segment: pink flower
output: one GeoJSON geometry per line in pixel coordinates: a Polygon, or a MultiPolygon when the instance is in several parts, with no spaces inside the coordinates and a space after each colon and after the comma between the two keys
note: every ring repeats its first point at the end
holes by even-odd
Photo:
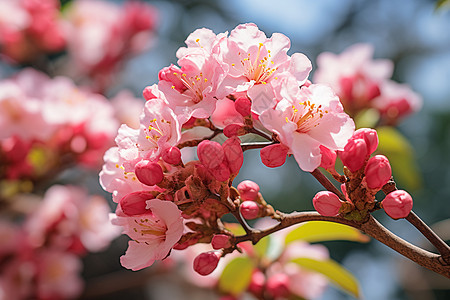
{"type": "Polygon", "coordinates": [[[167,256],[172,248],[178,241],[182,235],[184,227],[180,211],[176,205],[172,202],[155,199],[146,200],[146,213],[129,216],[122,213],[119,207],[115,217],[112,221],[114,225],[118,225],[123,227],[123,233],[128,235],[132,239],[128,244],[129,246],[124,256],[121,257],[121,264],[128,269],[137,270],[150,266],[157,260],[162,260],[167,256]]]}
{"type": "Polygon", "coordinates": [[[321,164],[320,144],[332,150],[342,150],[354,131],[354,124],[352,119],[348,115],[344,113],[338,98],[329,87],[322,85],[311,85],[308,87],[303,87],[294,94],[289,94],[277,104],[276,109],[269,109],[260,115],[260,121],[269,130],[277,134],[282,144],[288,147],[302,170],[311,172],[321,164]]]}
{"type": "Polygon", "coordinates": [[[115,114],[115,118],[119,121],[120,124],[125,124],[130,127],[135,129],[139,129],[139,117],[142,111],[144,106],[144,102],[142,99],[134,97],[129,90],[121,90],[115,97],[111,99],[115,114]]]}
{"type": "Polygon", "coordinates": [[[296,53],[291,56],[286,55],[290,45],[290,41],[285,35],[278,33],[274,33],[269,39],[255,24],[250,23],[238,25],[231,33],[229,37],[220,49],[223,61],[229,65],[229,69],[228,78],[224,80],[231,85],[236,86],[237,91],[248,91],[248,94],[252,101],[252,111],[258,114],[269,108],[276,103],[269,97],[261,97],[260,94],[267,94],[266,89],[272,89],[279,85],[282,77],[293,77],[298,85],[305,83],[312,67],[311,63],[307,57],[300,53],[296,53]],[[266,87],[263,85],[270,84],[266,87]]]}

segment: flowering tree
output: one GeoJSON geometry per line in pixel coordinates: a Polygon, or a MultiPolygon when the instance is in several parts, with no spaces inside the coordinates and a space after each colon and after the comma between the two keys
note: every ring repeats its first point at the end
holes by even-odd
{"type": "Polygon", "coordinates": [[[135,270],[147,267],[171,254],[171,249],[189,251],[199,244],[210,244],[211,249],[195,256],[192,267],[200,275],[210,275],[221,261],[240,252],[246,255],[228,261],[216,285],[226,297],[236,298],[246,291],[261,299],[275,299],[296,296],[308,298],[314,296],[295,286],[302,270],[319,273],[357,297],[358,289],[352,276],[322,253],[304,254],[295,241],[304,238],[317,241],[320,234],[326,233],[322,240],[332,239],[342,234],[349,239],[364,241],[358,230],[380,241],[411,260],[444,276],[450,277],[450,248],[412,211],[413,199],[405,190],[397,190],[388,158],[380,153],[372,156],[377,150],[379,142],[377,130],[369,128],[356,129],[354,119],[370,110],[377,112],[375,126],[382,129],[394,125],[402,118],[420,108],[421,98],[407,87],[391,81],[392,65],[388,60],[373,60],[370,45],[355,45],[340,55],[325,53],[318,58],[319,67],[312,82],[307,79],[313,65],[303,53],[287,54],[291,42],[283,34],[275,33],[269,38],[254,24],[241,24],[229,33],[216,34],[208,29],[197,29],[186,40],[186,46],[177,51],[178,64],[163,68],[159,73],[159,83],[144,89],[145,106],[137,129],[122,125],[116,138],[116,146],[106,152],[100,178],[101,186],[112,194],[117,206],[113,224],[120,225],[130,238],[128,249],[120,261],[124,267],[135,270]],[[293,156],[302,171],[311,173],[326,189],[317,193],[312,201],[317,212],[284,213],[275,209],[265,201],[256,182],[244,181],[233,187],[233,181],[243,165],[243,153],[250,149],[260,149],[262,163],[271,169],[283,165],[287,156],[293,156]],[[371,214],[381,208],[393,219],[405,218],[436,246],[439,254],[432,253],[408,243],[385,228],[371,214]],[[298,224],[317,220],[283,234],[286,247],[271,261],[267,259],[268,236],[298,224]],[[250,226],[248,220],[262,218],[274,220],[271,226],[250,226]],[[240,226],[226,224],[221,219],[226,214],[232,214],[240,226]],[[386,196],[381,201],[376,196],[381,190],[386,196]],[[341,186],[339,190],[333,183],[332,179],[341,186]],[[195,147],[197,159],[192,159],[195,147]]]}

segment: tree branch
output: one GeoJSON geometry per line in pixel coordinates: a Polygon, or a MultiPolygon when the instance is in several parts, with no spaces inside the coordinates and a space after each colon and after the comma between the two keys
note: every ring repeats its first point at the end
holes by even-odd
{"type": "Polygon", "coordinates": [[[319,169],[315,169],[315,170],[310,173],[322,184],[323,188],[324,187],[329,191],[335,193],[341,200],[346,201],[345,197],[344,196],[341,191],[338,190],[331,182],[319,169]]]}

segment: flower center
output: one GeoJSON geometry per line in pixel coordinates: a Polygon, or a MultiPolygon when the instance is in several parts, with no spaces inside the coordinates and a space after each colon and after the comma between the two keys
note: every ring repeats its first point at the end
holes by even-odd
{"type": "MultiPolygon", "coordinates": [[[[256,85],[260,83],[266,84],[274,72],[277,71],[278,67],[269,67],[275,63],[271,59],[271,51],[267,49],[267,55],[261,58],[260,59],[261,53],[261,49],[264,45],[260,42],[255,58],[252,58],[250,53],[246,54],[248,56],[241,59],[241,63],[244,68],[244,76],[246,76],[248,80],[254,80],[256,85]]],[[[241,53],[239,51],[238,55],[242,57],[241,53]]]]}
{"type": "Polygon", "coordinates": [[[300,133],[305,133],[309,131],[320,124],[319,121],[328,111],[322,109],[322,105],[316,106],[316,104],[312,103],[308,100],[309,101],[299,102],[299,106],[292,105],[292,114],[290,118],[286,116],[286,123],[290,122],[295,123],[297,127],[296,131],[300,133]]]}
{"type": "Polygon", "coordinates": [[[133,231],[140,235],[143,238],[152,238],[150,239],[158,238],[165,239],[165,237],[167,229],[166,225],[158,219],[146,218],[144,219],[134,220],[136,227],[133,227],[133,231]]]}
{"type": "MultiPolygon", "coordinates": [[[[192,100],[194,103],[198,103],[203,100],[203,92],[208,85],[208,79],[204,76],[202,72],[201,72],[197,75],[193,76],[189,76],[185,73],[180,74],[174,71],[173,75],[175,75],[183,84],[190,93],[192,93],[192,100]]],[[[172,86],[172,89],[175,89],[175,86],[172,86]]]]}
{"type": "Polygon", "coordinates": [[[170,125],[172,121],[169,121],[162,119],[158,121],[156,118],[155,118],[150,121],[151,124],[148,126],[148,130],[146,133],[146,139],[151,142],[157,147],[158,147],[158,142],[161,137],[165,135],[164,132],[163,128],[165,123],[166,124],[170,125]]]}

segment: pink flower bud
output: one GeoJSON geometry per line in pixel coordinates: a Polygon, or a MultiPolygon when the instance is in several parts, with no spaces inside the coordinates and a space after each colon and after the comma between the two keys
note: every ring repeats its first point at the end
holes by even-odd
{"type": "Polygon", "coordinates": [[[394,219],[398,219],[407,217],[411,211],[413,206],[413,202],[412,198],[406,191],[402,190],[397,190],[388,194],[382,202],[381,205],[382,207],[389,216],[394,219]]]}
{"type": "Polygon", "coordinates": [[[167,81],[171,83],[174,89],[180,92],[186,91],[186,87],[183,83],[180,78],[182,72],[179,68],[172,64],[172,65],[168,67],[164,67],[164,68],[160,70],[159,75],[158,73],[159,80],[167,81]]]}
{"type": "Polygon", "coordinates": [[[366,143],[369,154],[369,155],[373,153],[377,149],[379,142],[377,131],[373,129],[369,128],[360,128],[353,133],[352,139],[364,139],[366,143]]]}
{"type": "Polygon", "coordinates": [[[148,211],[146,208],[146,201],[155,198],[150,192],[142,191],[130,193],[121,198],[119,201],[120,206],[122,210],[126,215],[130,216],[148,213],[148,211]]]}
{"type": "Polygon", "coordinates": [[[243,152],[241,146],[241,142],[239,138],[238,137],[234,137],[226,140],[222,145],[224,153],[230,169],[231,173],[238,173],[243,163],[243,152]]]}
{"type": "Polygon", "coordinates": [[[367,185],[370,189],[379,190],[389,181],[392,175],[391,167],[387,158],[383,155],[377,155],[371,158],[370,158],[365,168],[365,178],[367,185]]]}
{"type": "Polygon", "coordinates": [[[224,151],[222,147],[219,143],[213,141],[205,140],[200,143],[197,148],[197,154],[201,163],[207,167],[208,169],[212,169],[217,167],[223,162],[224,156],[224,151]]]}
{"type": "Polygon", "coordinates": [[[181,152],[179,148],[177,147],[169,147],[171,148],[166,148],[162,153],[162,158],[166,163],[174,165],[178,165],[181,161],[181,152]]]}
{"type": "Polygon", "coordinates": [[[251,111],[251,102],[249,98],[245,96],[241,96],[243,97],[238,97],[235,101],[235,108],[238,113],[245,117],[246,116],[250,115],[251,111]]]}
{"type": "Polygon", "coordinates": [[[261,149],[260,153],[261,159],[264,165],[271,168],[279,167],[285,163],[286,157],[288,152],[288,148],[285,146],[281,144],[273,144],[275,145],[270,145],[265,147],[261,149]]]}
{"type": "Polygon", "coordinates": [[[321,162],[320,167],[321,167],[327,170],[330,169],[334,169],[337,156],[336,152],[327,148],[326,146],[320,145],[321,158],[321,162]]]}
{"type": "Polygon", "coordinates": [[[236,136],[238,136],[245,135],[247,132],[244,127],[244,124],[242,123],[234,123],[227,125],[223,130],[224,135],[229,138],[236,136]]]}
{"type": "Polygon", "coordinates": [[[369,100],[369,101],[381,95],[379,84],[375,82],[370,82],[372,83],[368,83],[366,93],[367,100],[369,100]]]}
{"type": "Polygon", "coordinates": [[[241,199],[244,200],[254,201],[258,196],[259,190],[259,185],[254,182],[249,180],[245,180],[240,183],[237,187],[238,190],[240,194],[241,199]]]}
{"type": "Polygon", "coordinates": [[[135,172],[136,176],[141,183],[151,186],[159,183],[163,180],[164,176],[163,171],[160,165],[154,162],[153,162],[146,160],[142,160],[136,164],[135,168],[135,172]]]}
{"type": "Polygon", "coordinates": [[[231,175],[230,170],[227,164],[223,163],[222,163],[216,167],[212,169],[208,169],[208,170],[213,176],[216,180],[221,181],[225,181],[229,179],[231,175]]]}
{"type": "Polygon", "coordinates": [[[352,101],[353,95],[353,88],[355,80],[355,78],[353,77],[341,77],[339,80],[341,91],[340,97],[344,98],[345,101],[352,101]]]}
{"type": "Polygon", "coordinates": [[[266,289],[269,294],[273,296],[272,297],[276,299],[283,298],[289,296],[289,276],[286,274],[282,273],[278,273],[268,278],[266,284],[266,289]]]}
{"type": "Polygon", "coordinates": [[[265,275],[259,270],[257,269],[256,268],[252,274],[251,280],[249,285],[248,290],[255,295],[260,295],[262,292],[264,287],[265,281],[265,275]]]}
{"type": "Polygon", "coordinates": [[[353,173],[357,171],[363,167],[365,162],[369,155],[366,143],[364,139],[355,139],[351,138],[348,142],[344,148],[344,151],[339,152],[339,156],[345,166],[353,173]]]}
{"type": "Polygon", "coordinates": [[[229,235],[223,234],[217,234],[215,235],[214,235],[211,242],[213,249],[218,250],[223,248],[227,248],[231,247],[231,240],[230,242],[231,237],[229,235]]]}
{"type": "Polygon", "coordinates": [[[321,191],[316,194],[313,199],[313,205],[317,212],[318,212],[323,216],[337,216],[341,207],[342,202],[337,195],[329,191],[321,191]]]}
{"type": "Polygon", "coordinates": [[[216,268],[221,257],[221,253],[218,251],[208,251],[210,252],[205,252],[198,255],[194,260],[193,265],[194,271],[195,271],[201,275],[204,276],[208,275],[213,272],[216,268]]]}
{"type": "Polygon", "coordinates": [[[245,201],[241,203],[240,207],[240,211],[243,217],[248,220],[251,220],[259,217],[260,213],[260,207],[256,202],[252,201],[245,201]]]}

